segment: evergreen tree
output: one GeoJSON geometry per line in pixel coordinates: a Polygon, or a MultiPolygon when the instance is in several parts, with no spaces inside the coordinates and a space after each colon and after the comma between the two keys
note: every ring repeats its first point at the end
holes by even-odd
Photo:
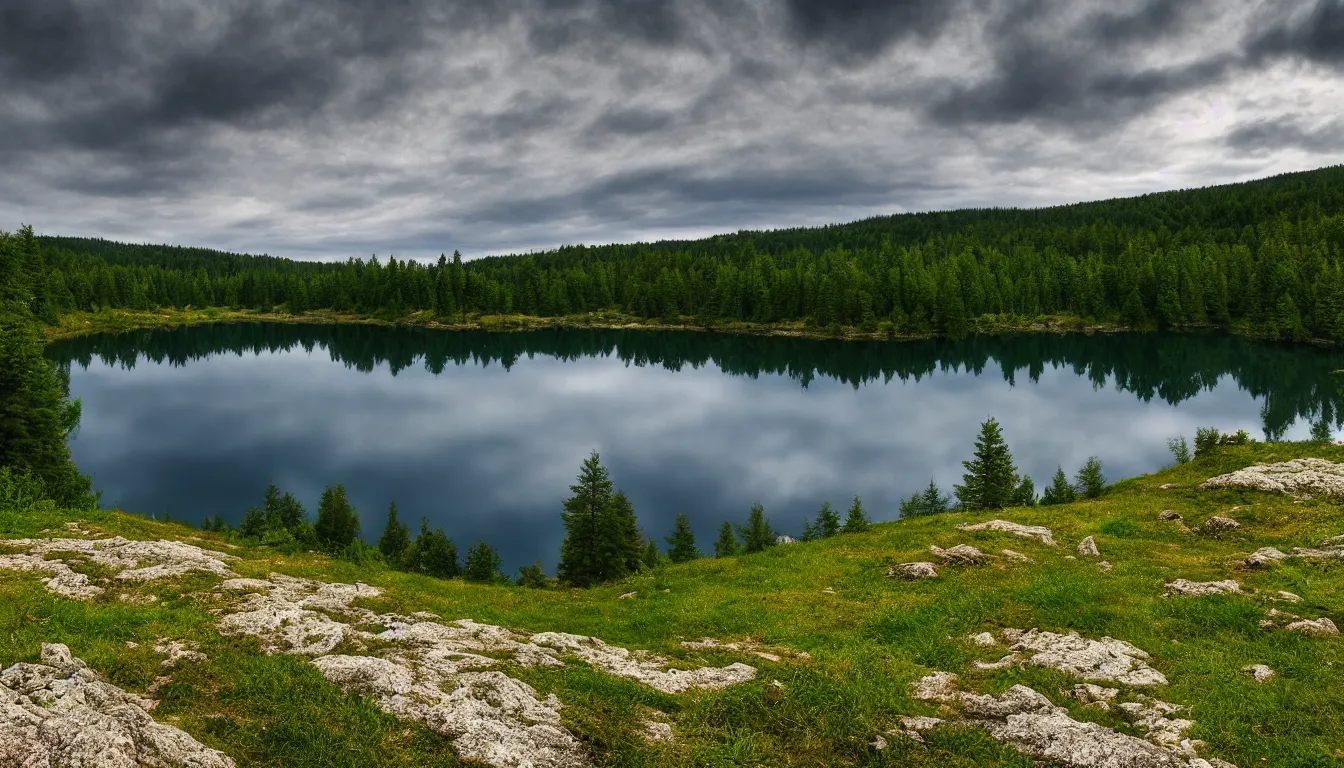
{"type": "Polygon", "coordinates": [[[520,586],[537,589],[543,589],[548,587],[549,583],[541,566],[540,560],[531,565],[519,567],[519,575],[515,583],[520,586]]]}
{"type": "Polygon", "coordinates": [[[715,544],[714,556],[717,558],[730,557],[736,555],[739,547],[737,539],[734,533],[732,525],[726,520],[721,527],[720,532],[715,544]]]}
{"type": "Polygon", "coordinates": [[[608,579],[620,578],[626,574],[638,571],[645,555],[646,541],[640,528],[632,504],[624,491],[618,490],[613,496],[608,515],[606,527],[618,534],[610,537],[613,549],[609,557],[610,565],[608,579]]]}
{"type": "Polygon", "coordinates": [[[642,552],[641,564],[644,569],[653,569],[659,566],[662,561],[662,556],[654,539],[650,538],[647,542],[646,546],[642,552]]]}
{"type": "Polygon", "coordinates": [[[963,462],[966,472],[963,476],[963,484],[953,487],[960,504],[968,509],[1000,509],[1012,503],[1014,493],[1018,484],[1018,478],[1009,449],[1003,439],[1000,427],[996,420],[991,417],[982,423],[973,460],[963,462]]]}
{"type": "Polygon", "coordinates": [[[422,518],[421,529],[406,559],[410,570],[439,578],[449,579],[461,575],[457,549],[453,541],[447,537],[441,528],[430,530],[426,518],[422,518]]]}
{"type": "Polygon", "coordinates": [[[383,533],[378,542],[378,547],[388,563],[395,565],[402,562],[411,546],[411,540],[407,526],[399,520],[396,505],[392,502],[389,508],[388,520],[383,533]]]}
{"type": "Polygon", "coordinates": [[[334,486],[326,486],[320,501],[315,532],[320,545],[329,551],[339,551],[350,545],[358,538],[360,525],[357,513],[348,501],[343,484],[338,483],[334,486]]]}
{"type": "Polygon", "coordinates": [[[1074,488],[1063,471],[1062,467],[1058,467],[1052,479],[1051,485],[1046,488],[1042,496],[1041,503],[1045,505],[1055,505],[1071,503],[1076,500],[1076,493],[1074,488]]]}
{"type": "Polygon", "coordinates": [[[267,530],[267,522],[263,510],[255,506],[247,509],[238,530],[243,537],[251,539],[261,539],[267,530]]]}
{"type": "Polygon", "coordinates": [[[814,530],[818,538],[828,538],[836,535],[840,531],[841,525],[840,517],[828,501],[824,501],[818,514],[814,530]]]}
{"type": "Polygon", "coordinates": [[[1013,495],[1012,506],[1033,506],[1037,504],[1037,497],[1034,488],[1034,484],[1030,477],[1023,475],[1020,483],[1016,488],[1013,495]]]}
{"type": "Polygon", "coordinates": [[[462,571],[466,580],[478,583],[489,583],[497,579],[501,562],[499,555],[485,541],[480,541],[468,550],[462,571]]]}
{"type": "Polygon", "coordinates": [[[701,557],[700,553],[696,547],[694,535],[688,517],[685,513],[679,513],[674,524],[674,530],[671,536],[667,537],[667,543],[669,544],[668,557],[673,563],[683,563],[701,557]]]}
{"type": "Polygon", "coordinates": [[[267,528],[295,532],[305,520],[306,513],[301,504],[293,495],[287,492],[283,494],[273,481],[268,484],[264,497],[263,509],[267,528]]]}
{"type": "Polygon", "coordinates": [[[1100,460],[1096,457],[1090,457],[1080,469],[1076,475],[1077,491],[1078,495],[1087,499],[1099,498],[1105,490],[1105,479],[1102,473],[1102,466],[1100,460]]]}
{"type": "Polygon", "coordinates": [[[1332,431],[1329,422],[1323,417],[1311,424],[1310,441],[1318,443],[1328,443],[1332,441],[1332,431]]]}
{"type": "Polygon", "coordinates": [[[933,478],[931,478],[928,487],[922,492],[916,493],[902,502],[900,509],[900,518],[907,518],[944,513],[950,510],[950,499],[940,491],[933,478]]]}
{"type": "Polygon", "coordinates": [[[768,547],[775,545],[778,534],[771,526],[764,514],[762,505],[758,503],[752,506],[747,525],[738,529],[737,533],[742,539],[742,552],[747,553],[753,553],[762,551],[768,547]]]}
{"type": "Polygon", "coordinates": [[[594,451],[583,463],[577,483],[571,486],[573,496],[565,502],[562,517],[567,534],[561,549],[558,573],[561,581],[580,587],[586,587],[607,579],[611,564],[604,562],[603,542],[609,540],[610,532],[603,530],[613,498],[613,486],[606,469],[601,465],[598,453],[594,451]]]}
{"type": "Polygon", "coordinates": [[[867,531],[871,524],[865,512],[860,497],[856,495],[850,508],[849,508],[843,528],[843,531],[847,533],[859,533],[867,531]]]}

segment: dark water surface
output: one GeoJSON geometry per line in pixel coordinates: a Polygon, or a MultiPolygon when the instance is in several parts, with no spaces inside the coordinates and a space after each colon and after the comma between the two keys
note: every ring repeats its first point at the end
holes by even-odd
{"type": "Polygon", "coordinates": [[[895,519],[900,499],[935,479],[946,491],[958,479],[982,419],[998,417],[1020,468],[1042,489],[1059,463],[1071,474],[1090,454],[1100,457],[1110,478],[1150,472],[1170,462],[1164,439],[1206,425],[1246,430],[1261,438],[1301,438],[1321,414],[1334,425],[1341,411],[1338,378],[1344,355],[1332,350],[1264,345],[1216,334],[980,337],[961,342],[854,343],[682,333],[554,330],[512,334],[452,333],[355,326],[326,327],[243,324],[91,337],[51,345],[50,356],[72,366],[72,394],[83,400],[83,424],[72,444],[76,461],[104,492],[103,505],[198,522],[216,512],[235,524],[272,479],[314,511],[324,484],[343,482],[362,517],[364,538],[376,541],[393,500],[406,520],[442,526],[463,548],[481,538],[498,547],[509,570],[538,559],[551,571],[563,536],[559,511],[583,458],[595,448],[633,502],[647,534],[663,539],[678,511],[689,513],[702,548],[709,549],[722,520],[743,521],[752,502],[761,501],[775,526],[796,536],[825,499],[843,510],[858,493],[875,519],[895,519]]]}

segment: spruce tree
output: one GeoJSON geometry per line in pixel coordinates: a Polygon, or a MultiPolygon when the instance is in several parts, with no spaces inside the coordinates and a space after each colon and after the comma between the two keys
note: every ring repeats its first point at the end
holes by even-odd
{"type": "Polygon", "coordinates": [[[1013,506],[1033,506],[1037,504],[1038,500],[1034,488],[1034,484],[1032,480],[1029,476],[1023,475],[1020,483],[1014,491],[1012,502],[1013,506]]]}
{"type": "Polygon", "coordinates": [[[334,486],[326,486],[320,501],[315,532],[319,544],[329,551],[339,551],[350,545],[358,538],[360,525],[357,514],[347,499],[343,484],[338,483],[334,486]]]}
{"type": "Polygon", "coordinates": [[[389,508],[388,520],[383,533],[378,542],[378,548],[389,564],[396,565],[402,562],[411,546],[409,531],[406,525],[399,520],[396,505],[392,502],[389,508]]]}
{"type": "Polygon", "coordinates": [[[963,484],[954,486],[954,491],[960,503],[967,509],[1000,509],[1011,504],[1018,482],[1017,472],[1013,464],[1011,454],[1003,438],[999,423],[991,416],[982,424],[973,459],[962,463],[967,472],[963,475],[963,484]]]}
{"type": "Polygon", "coordinates": [[[537,589],[543,589],[548,587],[549,583],[541,566],[540,560],[531,565],[519,567],[519,575],[515,583],[519,586],[537,589]]]}
{"type": "Polygon", "coordinates": [[[1058,467],[1052,479],[1051,485],[1046,488],[1042,496],[1041,503],[1045,505],[1055,505],[1071,503],[1076,500],[1076,493],[1074,488],[1063,471],[1062,467],[1058,467]]]}
{"type": "Polygon", "coordinates": [[[1323,417],[1312,423],[1310,431],[1310,441],[1318,443],[1328,443],[1332,441],[1332,432],[1330,423],[1323,417]]]}
{"type": "Polygon", "coordinates": [[[668,558],[674,563],[682,563],[699,558],[700,554],[696,547],[694,535],[690,525],[688,516],[684,513],[679,513],[674,524],[674,531],[666,540],[669,545],[668,558]]]}
{"type": "Polygon", "coordinates": [[[738,529],[738,534],[742,539],[742,551],[746,553],[753,553],[762,551],[768,547],[775,545],[778,534],[771,526],[763,511],[763,506],[758,503],[752,506],[747,525],[738,529]]]}
{"type": "Polygon", "coordinates": [[[714,555],[717,558],[730,557],[736,555],[739,547],[737,539],[730,522],[724,521],[721,527],[720,532],[715,544],[714,555]]]}
{"type": "Polygon", "coordinates": [[[406,559],[410,570],[439,578],[454,578],[462,574],[458,559],[458,551],[453,541],[445,535],[441,528],[430,530],[426,518],[422,518],[421,529],[406,559]]]}
{"type": "Polygon", "coordinates": [[[260,539],[264,534],[267,528],[267,522],[264,512],[259,508],[254,506],[247,509],[238,530],[243,537],[251,539],[260,539]]]}
{"type": "Polygon", "coordinates": [[[871,523],[864,510],[860,497],[856,495],[850,508],[849,508],[843,528],[843,531],[847,533],[859,533],[867,531],[871,523]]]}
{"type": "Polygon", "coordinates": [[[607,470],[601,464],[599,454],[595,451],[584,461],[577,483],[570,488],[574,495],[565,501],[562,516],[568,533],[561,549],[559,578],[570,585],[583,587],[619,578],[639,569],[645,547],[645,540],[639,528],[632,505],[624,492],[614,492],[607,470]]]}
{"type": "Polygon", "coordinates": [[[662,562],[662,556],[654,539],[650,538],[642,552],[641,559],[641,564],[644,569],[650,570],[659,566],[662,562]]]}
{"type": "Polygon", "coordinates": [[[841,521],[838,514],[828,501],[824,501],[818,514],[815,526],[815,531],[818,538],[830,538],[839,533],[841,526],[841,521]]]}
{"type": "Polygon", "coordinates": [[[1084,498],[1093,499],[1100,497],[1104,491],[1105,485],[1105,479],[1102,473],[1102,466],[1100,460],[1095,456],[1089,458],[1078,472],[1076,477],[1077,485],[1077,493],[1084,498]]]}
{"type": "Polygon", "coordinates": [[[501,560],[498,554],[485,541],[480,541],[468,550],[462,571],[466,580],[478,583],[489,583],[497,579],[501,560]]]}
{"type": "Polygon", "coordinates": [[[646,541],[640,528],[632,504],[624,491],[618,490],[613,496],[604,529],[611,533],[607,536],[613,553],[608,560],[605,579],[610,580],[620,578],[629,573],[637,572],[644,557],[646,546],[646,541]]]}

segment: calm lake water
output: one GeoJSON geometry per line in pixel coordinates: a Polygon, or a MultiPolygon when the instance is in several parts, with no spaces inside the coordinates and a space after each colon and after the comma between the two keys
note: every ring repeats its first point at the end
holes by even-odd
{"type": "Polygon", "coordinates": [[[1269,346],[1221,335],[1023,335],[952,342],[856,343],[650,332],[546,331],[506,334],[432,332],[355,326],[324,327],[245,324],[93,337],[51,345],[49,355],[71,368],[72,394],[83,400],[83,423],[71,446],[78,464],[103,491],[103,505],[194,522],[216,513],[236,524],[272,479],[314,511],[324,484],[343,482],[363,521],[365,539],[377,540],[391,500],[414,526],[423,515],[465,547],[482,538],[500,549],[507,570],[540,559],[552,573],[563,533],[559,512],[584,457],[598,449],[617,486],[628,492],[647,534],[663,539],[678,511],[689,514],[702,547],[709,550],[722,520],[744,521],[751,503],[760,501],[777,529],[796,535],[825,499],[843,510],[857,493],[876,520],[895,519],[899,501],[934,478],[947,491],[958,480],[982,419],[998,417],[1020,468],[1042,488],[1059,464],[1071,474],[1090,455],[1101,457],[1107,476],[1116,479],[1155,470],[1171,462],[1164,439],[1208,424],[1271,439],[1304,438],[1315,419],[1339,420],[1341,353],[1310,347],[1269,346]]]}

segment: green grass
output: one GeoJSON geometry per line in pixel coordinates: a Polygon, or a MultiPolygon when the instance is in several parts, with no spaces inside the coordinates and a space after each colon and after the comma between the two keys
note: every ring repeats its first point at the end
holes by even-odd
{"type": "MultiPolygon", "coordinates": [[[[986,514],[950,514],[877,525],[871,532],[769,550],[757,555],[672,566],[591,590],[534,590],[443,581],[309,555],[283,556],[266,549],[238,549],[240,575],[262,577],[271,571],[326,580],[365,581],[386,591],[369,606],[399,612],[422,610],[533,631],[570,631],[696,663],[743,661],[759,667],[758,680],[724,690],[671,696],[573,663],[562,669],[509,669],[510,673],[565,702],[564,720],[602,766],[1029,766],[1031,761],[974,730],[941,729],[921,745],[897,739],[880,753],[867,744],[901,715],[936,713],[930,705],[909,699],[907,684],[934,669],[957,672],[976,690],[1002,690],[1017,682],[1032,686],[1078,718],[1127,729],[1118,715],[1084,708],[1059,693],[1077,681],[1045,668],[976,671],[971,661],[996,659],[1003,649],[978,649],[960,639],[968,633],[1012,626],[1118,637],[1146,650],[1171,683],[1153,691],[1160,699],[1192,706],[1193,737],[1209,742],[1208,754],[1247,766],[1344,766],[1344,641],[1258,628],[1268,604],[1254,595],[1162,599],[1164,581],[1235,578],[1255,592],[1293,591],[1305,602],[1283,608],[1310,618],[1326,616],[1344,625],[1344,564],[1292,562],[1264,571],[1238,571],[1238,562],[1259,546],[1309,546],[1344,532],[1344,506],[1326,499],[1306,501],[1249,492],[1198,490],[1201,480],[1253,463],[1312,455],[1344,462],[1344,448],[1302,444],[1252,444],[1116,485],[1099,500],[986,514]],[[928,559],[928,546],[960,544],[1020,551],[1036,561],[943,570],[940,580],[911,583],[885,578],[889,563],[928,559]],[[678,642],[705,636],[807,650],[812,660],[771,662],[727,652],[687,651],[678,642]],[[1051,527],[1061,547],[996,532],[962,533],[954,525],[996,518],[1051,527]],[[1156,518],[1164,508],[1179,511],[1190,527],[1235,508],[1241,529],[1212,539],[1156,518]],[[638,720],[651,708],[673,716],[677,742],[650,746],[637,735],[638,720]],[[1090,558],[1066,559],[1091,534],[1114,571],[1103,573],[1090,558]],[[1239,670],[1251,663],[1266,663],[1279,674],[1267,684],[1256,684],[1239,670]]],[[[180,667],[155,713],[250,766],[456,765],[442,739],[382,714],[368,702],[341,693],[299,658],[264,656],[253,641],[219,636],[208,592],[213,578],[113,589],[91,604],[60,599],[46,593],[33,575],[0,571],[0,665],[35,659],[41,642],[62,642],[119,685],[142,692],[158,673],[155,637],[195,638],[211,660],[180,667]],[[159,602],[139,606],[118,600],[116,592],[155,594],[159,602]]],[[[217,536],[128,515],[100,512],[80,516],[95,530],[138,538],[178,538],[222,548],[217,536]]],[[[32,517],[0,513],[0,536],[32,535],[61,523],[49,508],[32,517]]]]}

